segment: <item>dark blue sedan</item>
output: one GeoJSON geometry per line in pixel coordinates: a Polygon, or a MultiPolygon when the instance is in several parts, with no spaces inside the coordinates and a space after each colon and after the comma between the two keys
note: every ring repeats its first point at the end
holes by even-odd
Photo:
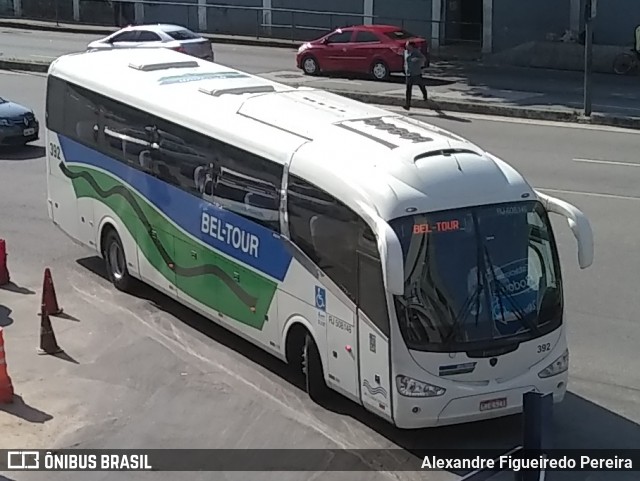
{"type": "Polygon", "coordinates": [[[20,146],[39,139],[39,123],[32,110],[13,102],[7,100],[0,97],[0,146],[20,146]]]}

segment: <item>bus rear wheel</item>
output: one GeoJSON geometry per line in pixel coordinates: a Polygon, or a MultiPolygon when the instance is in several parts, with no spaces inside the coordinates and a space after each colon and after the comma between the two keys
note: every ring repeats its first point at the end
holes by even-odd
{"type": "Polygon", "coordinates": [[[113,228],[109,228],[109,230],[105,233],[104,240],[102,244],[102,251],[107,275],[116,288],[121,291],[126,292],[131,290],[133,283],[133,279],[130,275],[127,268],[127,263],[123,246],[118,234],[113,228]]]}

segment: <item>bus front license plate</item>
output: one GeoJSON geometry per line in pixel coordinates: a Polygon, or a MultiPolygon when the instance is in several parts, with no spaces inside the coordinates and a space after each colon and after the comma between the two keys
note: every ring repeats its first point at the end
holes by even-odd
{"type": "Polygon", "coordinates": [[[507,407],[507,398],[499,398],[480,402],[480,411],[485,411],[499,409],[507,407]]]}

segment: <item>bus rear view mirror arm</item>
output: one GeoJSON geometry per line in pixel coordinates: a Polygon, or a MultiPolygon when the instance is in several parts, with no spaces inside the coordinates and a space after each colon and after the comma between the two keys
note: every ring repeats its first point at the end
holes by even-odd
{"type": "Polygon", "coordinates": [[[594,257],[594,244],[592,228],[588,219],[581,211],[571,204],[556,198],[541,193],[536,190],[536,194],[543,203],[548,212],[552,212],[566,218],[571,229],[576,239],[578,247],[578,262],[581,269],[585,269],[592,265],[594,257]]]}

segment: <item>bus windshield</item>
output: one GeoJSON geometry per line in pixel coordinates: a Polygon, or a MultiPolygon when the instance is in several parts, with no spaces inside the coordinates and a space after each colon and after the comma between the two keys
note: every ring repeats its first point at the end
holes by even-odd
{"type": "Polygon", "coordinates": [[[401,332],[409,350],[450,352],[488,349],[536,338],[554,330],[562,323],[563,301],[560,267],[556,244],[546,211],[538,201],[525,201],[515,203],[476,207],[407,216],[390,222],[400,241],[403,253],[405,274],[405,294],[394,299],[401,332]]]}

